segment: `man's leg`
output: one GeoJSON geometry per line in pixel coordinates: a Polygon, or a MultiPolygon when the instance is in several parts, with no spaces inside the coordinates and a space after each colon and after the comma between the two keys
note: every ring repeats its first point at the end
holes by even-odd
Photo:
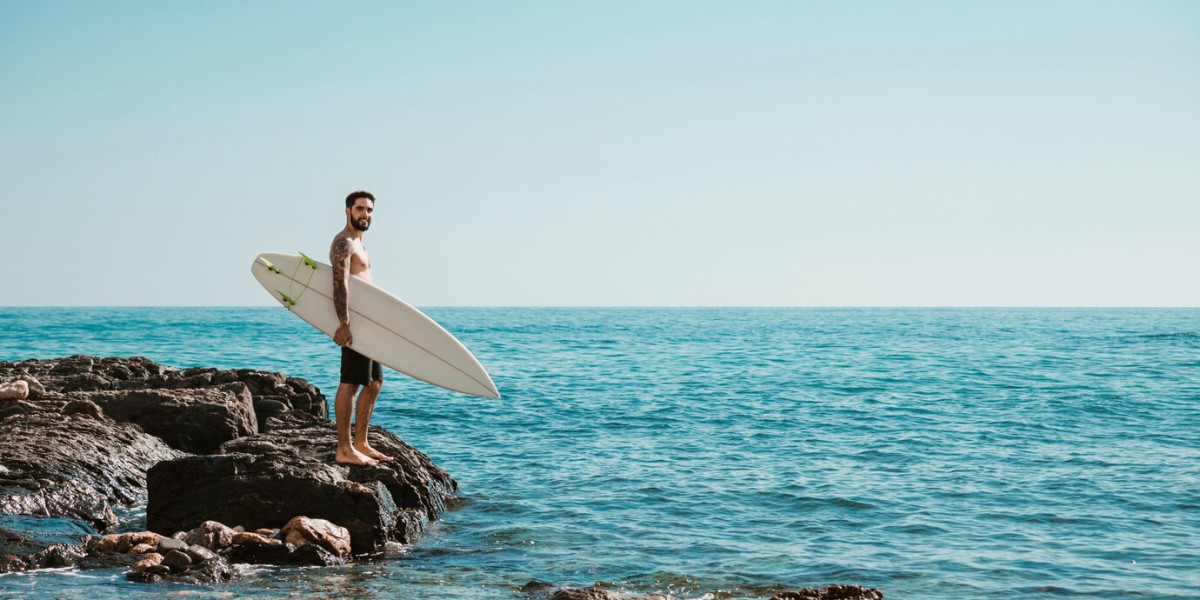
{"type": "Polygon", "coordinates": [[[355,426],[354,449],[363,454],[372,458],[382,460],[389,460],[391,457],[376,450],[370,446],[368,438],[368,428],[375,403],[381,390],[382,380],[374,380],[359,393],[355,410],[355,426]]]}
{"type": "Polygon", "coordinates": [[[354,449],[351,442],[350,431],[351,412],[353,407],[354,396],[359,386],[354,384],[340,383],[335,398],[335,415],[338,441],[335,462],[347,464],[369,465],[374,464],[375,460],[354,449]]]}

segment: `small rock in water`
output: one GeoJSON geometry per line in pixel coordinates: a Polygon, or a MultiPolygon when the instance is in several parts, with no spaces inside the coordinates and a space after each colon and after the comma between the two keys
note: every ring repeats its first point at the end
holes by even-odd
{"type": "Polygon", "coordinates": [[[348,556],[351,551],[351,538],[347,529],[323,519],[319,519],[297,516],[287,523],[281,531],[285,541],[292,544],[298,548],[311,544],[317,544],[337,556],[348,556]]]}
{"type": "Polygon", "coordinates": [[[275,545],[280,545],[284,543],[283,541],[272,537],[267,537],[259,533],[243,532],[235,534],[232,538],[232,545],[252,544],[275,545]]]}
{"type": "Polygon", "coordinates": [[[213,550],[220,550],[231,545],[235,531],[219,522],[210,520],[204,522],[188,533],[184,541],[190,545],[198,545],[213,550]]]}
{"type": "Polygon", "coordinates": [[[164,554],[173,550],[182,551],[180,552],[186,551],[189,546],[186,542],[175,538],[164,538],[158,542],[157,549],[159,553],[164,554]]]}
{"type": "Polygon", "coordinates": [[[147,554],[139,561],[131,567],[131,571],[138,573],[142,572],[151,567],[159,565],[162,563],[164,557],[160,554],[151,552],[147,554]]]}
{"type": "Polygon", "coordinates": [[[173,574],[178,574],[183,573],[189,570],[193,563],[192,559],[187,552],[179,550],[170,550],[163,558],[161,564],[167,566],[173,574]]]}

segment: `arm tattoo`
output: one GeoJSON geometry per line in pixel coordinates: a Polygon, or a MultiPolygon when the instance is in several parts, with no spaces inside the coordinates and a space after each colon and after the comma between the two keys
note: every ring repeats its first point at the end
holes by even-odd
{"type": "Polygon", "coordinates": [[[333,298],[336,312],[340,323],[345,324],[349,322],[349,297],[348,288],[351,259],[351,244],[349,239],[345,237],[338,237],[333,244],[330,256],[333,269],[333,298]]]}

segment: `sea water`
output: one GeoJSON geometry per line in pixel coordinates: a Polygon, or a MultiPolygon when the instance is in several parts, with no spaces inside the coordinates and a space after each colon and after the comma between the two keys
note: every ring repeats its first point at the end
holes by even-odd
{"type": "MultiPolygon", "coordinates": [[[[508,599],[531,579],[578,587],[599,583],[618,594],[661,592],[684,598],[765,598],[782,589],[838,583],[876,586],[890,598],[1200,598],[1200,309],[667,309],[435,308],[427,311],[474,351],[504,395],[495,401],[447,392],[388,371],[374,419],[426,453],[460,482],[462,500],[411,547],[395,547],[381,560],[335,568],[256,568],[233,583],[207,587],[126,583],[119,571],[56,570],[0,576],[0,595],[26,598],[299,597],[508,599]]],[[[277,370],[308,379],[332,398],[339,356],[332,342],[281,308],[0,308],[0,359],[50,358],[74,354],[140,356],[171,365],[277,370]]],[[[125,527],[141,527],[136,509],[125,527]]]]}

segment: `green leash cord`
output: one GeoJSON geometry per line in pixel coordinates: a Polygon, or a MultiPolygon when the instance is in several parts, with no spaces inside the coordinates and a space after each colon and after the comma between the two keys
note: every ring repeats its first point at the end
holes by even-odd
{"type": "MultiPolygon", "coordinates": [[[[297,264],[289,280],[289,289],[287,294],[280,290],[276,290],[280,297],[282,302],[288,310],[291,310],[307,290],[315,273],[319,267],[315,260],[309,257],[302,252],[298,252],[301,257],[301,262],[297,264]],[[310,267],[309,275],[303,289],[296,295],[293,287],[296,282],[296,277],[300,268],[301,264],[310,267]],[[291,296],[295,293],[295,297],[291,296]]],[[[259,256],[259,260],[272,272],[282,275],[282,272],[265,258],[259,256]]]]}

